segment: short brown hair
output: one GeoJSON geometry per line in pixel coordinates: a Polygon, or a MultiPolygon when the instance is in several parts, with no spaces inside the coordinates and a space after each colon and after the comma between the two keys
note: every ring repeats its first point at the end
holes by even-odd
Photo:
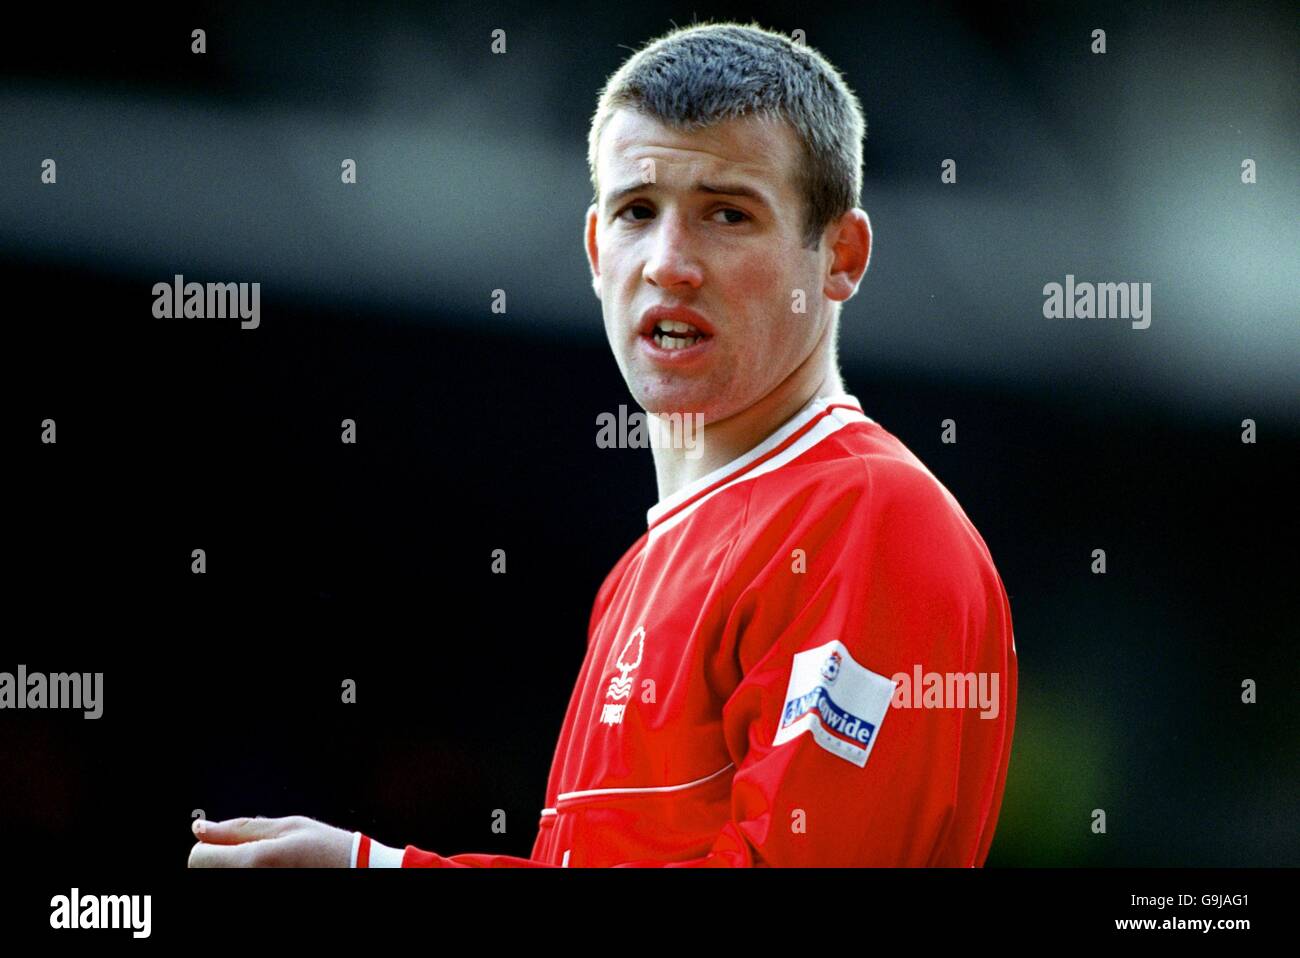
{"type": "Polygon", "coordinates": [[[680,131],[688,132],[743,115],[783,119],[792,126],[802,147],[805,162],[794,172],[796,184],[805,197],[804,246],[815,249],[826,226],[859,204],[865,122],[858,99],[832,65],[815,50],[754,24],[728,22],[681,27],[647,44],[627,60],[605,83],[589,131],[588,161],[595,202],[599,201],[597,162],[600,136],[615,110],[626,106],[680,131]]]}

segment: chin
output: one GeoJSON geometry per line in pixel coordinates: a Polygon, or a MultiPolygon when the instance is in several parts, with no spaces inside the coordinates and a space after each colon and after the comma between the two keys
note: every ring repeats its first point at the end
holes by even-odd
{"type": "Polygon", "coordinates": [[[715,398],[699,388],[684,388],[666,387],[661,384],[638,384],[631,391],[638,404],[648,413],[664,415],[675,413],[704,413],[708,415],[715,405],[715,398]]]}
{"type": "Polygon", "coordinates": [[[705,424],[720,421],[732,413],[727,407],[727,398],[722,395],[695,390],[684,390],[644,389],[633,394],[640,406],[648,413],[659,415],[681,414],[686,415],[701,415],[705,424]]]}

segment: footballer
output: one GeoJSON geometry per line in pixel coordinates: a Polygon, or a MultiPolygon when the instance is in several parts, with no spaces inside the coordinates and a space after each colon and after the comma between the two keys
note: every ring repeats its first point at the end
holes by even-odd
{"type": "Polygon", "coordinates": [[[840,379],[836,350],[840,312],[866,273],[872,245],[871,223],[859,204],[864,123],[859,103],[834,67],[813,49],[756,26],[725,23],[678,28],[629,57],[602,89],[587,148],[595,200],[586,212],[584,244],[610,347],[633,397],[650,417],[703,416],[699,451],[659,442],[652,448],[660,500],[647,510],[647,529],[616,564],[595,595],[583,664],[562,725],[530,858],[474,853],[443,855],[410,845],[396,847],[304,817],[197,822],[190,866],[486,867],[723,866],[982,866],[998,820],[1014,729],[1017,667],[1008,599],[986,545],[953,496],[899,440],[868,416],[840,379]],[[961,693],[977,685],[998,693],[996,707],[972,708],[961,693]],[[941,677],[921,694],[900,687],[921,674],[941,677]]]}

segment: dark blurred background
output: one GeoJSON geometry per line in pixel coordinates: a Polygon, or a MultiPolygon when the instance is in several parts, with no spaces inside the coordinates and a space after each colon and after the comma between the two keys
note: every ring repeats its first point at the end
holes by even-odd
{"type": "Polygon", "coordinates": [[[732,18],[807,36],[861,96],[868,122],[863,200],[877,235],[870,271],[842,317],[841,357],[848,389],[950,487],[987,541],[1011,598],[1020,664],[1020,699],[1010,775],[990,865],[1297,865],[1295,461],[1300,445],[1296,15],[1292,4],[902,5],[893,8],[736,5],[329,4],[310,8],[234,3],[15,22],[0,43],[0,282],[6,295],[9,614],[0,671],[105,671],[104,718],[32,711],[0,713],[0,832],[15,859],[125,853],[142,876],[184,868],[192,809],[212,816],[303,814],[441,852],[530,853],[556,737],[583,654],[590,603],[606,572],[641,532],[656,495],[650,452],[596,448],[596,415],[632,403],[607,347],[579,238],[587,202],[586,133],[600,85],[631,51],[676,24],[732,18]],[[261,324],[152,318],[153,283],[186,280],[261,282],[261,324]],[[1153,321],[1043,319],[1043,284],[1078,280],[1152,283],[1153,321]],[[43,158],[58,160],[58,185],[40,184],[43,158]],[[341,159],[358,161],[358,184],[340,184],[341,159]],[[340,682],[358,682],[358,705],[340,705],[340,682]],[[191,549],[207,550],[207,575],[190,574],[191,549]],[[358,444],[339,443],[341,419],[357,421],[358,444]],[[39,444],[44,418],[57,420],[58,444],[39,444]],[[958,184],[939,182],[943,159],[957,159],[958,184]],[[1092,549],[1106,549],[1109,573],[1090,573],[1092,549]],[[189,53],[193,28],[207,30],[207,54],[189,53]],[[1092,29],[1106,29],[1107,53],[1090,53],[1092,29]],[[1258,183],[1241,184],[1242,159],[1256,160],[1258,183]],[[1240,702],[1245,678],[1258,682],[1258,704],[1240,702]],[[492,290],[507,291],[508,313],[490,312],[492,290]],[[507,575],[489,570],[495,548],[507,550],[507,575]],[[958,443],[939,442],[946,418],[957,420],[958,443]],[[1257,421],[1258,443],[1240,442],[1245,418],[1257,421]],[[490,831],[494,808],[507,812],[506,835],[490,831]],[[1107,834],[1090,831],[1095,808],[1107,811],[1107,834]],[[506,30],[507,54],[488,48],[496,28],[506,30]]]}

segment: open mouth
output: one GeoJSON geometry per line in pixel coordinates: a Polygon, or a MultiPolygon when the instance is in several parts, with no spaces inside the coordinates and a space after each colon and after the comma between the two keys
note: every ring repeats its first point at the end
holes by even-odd
{"type": "Polygon", "coordinates": [[[658,348],[669,350],[686,349],[710,338],[690,324],[680,321],[666,320],[656,324],[650,337],[658,348]]]}

